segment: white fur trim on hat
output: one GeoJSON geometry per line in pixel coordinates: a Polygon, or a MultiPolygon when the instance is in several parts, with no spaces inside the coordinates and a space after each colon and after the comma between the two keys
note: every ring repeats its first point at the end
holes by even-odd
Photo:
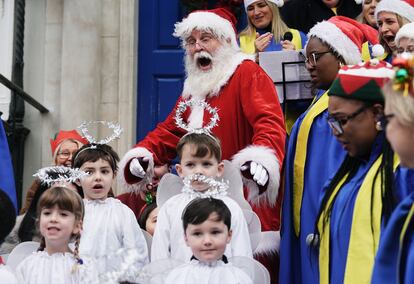
{"type": "Polygon", "coordinates": [[[399,43],[400,39],[405,38],[407,38],[411,40],[414,40],[414,23],[408,23],[401,27],[397,33],[395,38],[395,42],[399,47],[399,43]]]}
{"type": "Polygon", "coordinates": [[[236,37],[236,34],[231,23],[227,20],[220,16],[214,13],[205,11],[197,11],[189,14],[187,18],[185,18],[180,22],[176,22],[173,36],[181,38],[183,45],[185,44],[185,40],[189,37],[194,29],[202,31],[210,31],[219,37],[225,40],[230,39],[231,41],[231,45],[238,50],[239,48],[236,37]]]}
{"type": "Polygon", "coordinates": [[[264,231],[266,232],[261,232],[261,238],[259,243],[253,253],[254,256],[267,255],[269,255],[274,254],[279,252],[280,242],[281,237],[280,236],[280,231],[264,231]]]}
{"type": "Polygon", "coordinates": [[[121,160],[119,164],[118,176],[118,180],[122,187],[122,192],[133,192],[137,193],[146,189],[146,184],[151,183],[154,173],[154,162],[152,153],[145,148],[141,147],[137,147],[128,151],[121,160]],[[142,157],[149,157],[149,164],[147,170],[146,175],[140,182],[133,184],[129,184],[126,180],[124,174],[125,168],[128,163],[134,158],[139,158],[142,157]]]}
{"type": "Polygon", "coordinates": [[[351,65],[359,63],[361,60],[361,53],[357,45],[344,33],[334,24],[328,21],[322,21],[314,26],[308,33],[309,40],[313,35],[332,47],[332,49],[342,56],[346,64],[351,64],[351,65]]]}
{"type": "Polygon", "coordinates": [[[414,7],[412,6],[408,3],[404,1],[400,0],[381,0],[377,5],[375,11],[375,17],[378,24],[378,14],[382,11],[395,13],[407,19],[411,22],[414,22],[414,7]]]}
{"type": "Polygon", "coordinates": [[[355,0],[356,4],[362,4],[363,0],[355,0]]]}
{"type": "MultiPolygon", "coordinates": [[[[275,4],[279,7],[282,7],[284,4],[284,0],[266,0],[275,4]]],[[[244,6],[247,11],[247,7],[252,4],[261,0],[244,0],[244,6]]]]}
{"type": "Polygon", "coordinates": [[[235,167],[240,169],[242,165],[249,161],[253,161],[257,163],[262,165],[267,171],[269,176],[269,182],[266,191],[260,195],[258,185],[253,180],[247,179],[243,177],[243,182],[248,189],[248,194],[247,199],[251,202],[255,204],[260,204],[261,202],[273,205],[275,204],[278,195],[280,178],[280,168],[275,152],[271,149],[264,146],[252,145],[243,149],[233,156],[232,161],[235,167]]]}

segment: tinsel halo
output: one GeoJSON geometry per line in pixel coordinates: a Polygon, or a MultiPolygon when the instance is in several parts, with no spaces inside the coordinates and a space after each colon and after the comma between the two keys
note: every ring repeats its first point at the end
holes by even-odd
{"type": "Polygon", "coordinates": [[[219,117],[217,108],[213,108],[206,102],[203,100],[192,99],[180,102],[177,107],[175,117],[176,125],[181,128],[185,130],[189,133],[203,134],[211,134],[211,129],[217,126],[217,122],[219,121],[219,117]],[[211,115],[211,119],[209,123],[205,126],[200,128],[194,128],[185,123],[183,119],[183,114],[188,107],[192,107],[194,106],[199,106],[208,111],[211,115]]]}
{"type": "Polygon", "coordinates": [[[107,144],[114,140],[119,138],[123,131],[119,124],[113,122],[101,121],[90,121],[88,122],[83,122],[78,128],[84,138],[87,139],[90,144],[107,144]],[[113,130],[113,134],[109,136],[102,139],[98,141],[89,133],[89,131],[88,127],[92,125],[96,125],[100,124],[108,127],[108,128],[113,130]]]}
{"type": "Polygon", "coordinates": [[[45,167],[38,170],[33,176],[39,178],[41,182],[46,184],[50,186],[54,183],[61,182],[74,182],[88,175],[87,173],[77,168],[71,168],[63,166],[54,166],[50,167],[45,167]]]}

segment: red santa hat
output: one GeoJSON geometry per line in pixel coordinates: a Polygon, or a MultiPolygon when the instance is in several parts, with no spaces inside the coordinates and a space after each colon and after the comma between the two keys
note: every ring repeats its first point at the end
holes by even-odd
{"type": "Polygon", "coordinates": [[[375,57],[383,54],[383,49],[379,44],[377,30],[367,25],[346,17],[340,16],[330,17],[330,20],[317,23],[309,32],[307,38],[316,37],[326,43],[345,60],[345,64],[356,64],[362,61],[361,56],[361,49],[363,44],[368,41],[370,44],[374,45],[372,55],[375,57]]]}
{"type": "Polygon", "coordinates": [[[387,12],[391,12],[399,15],[407,19],[411,22],[414,22],[414,0],[381,0],[377,5],[375,11],[375,17],[378,22],[378,14],[383,11],[387,12]]]}
{"type": "Polygon", "coordinates": [[[226,40],[230,38],[231,44],[234,48],[239,49],[236,37],[236,27],[237,21],[235,17],[232,13],[227,10],[223,8],[216,8],[218,9],[206,10],[201,10],[195,11],[189,14],[188,17],[184,18],[181,22],[176,22],[173,36],[178,37],[184,42],[191,34],[192,30],[208,31],[214,33],[218,37],[226,40]]]}
{"type": "MultiPolygon", "coordinates": [[[[278,7],[282,7],[284,5],[284,1],[282,0],[266,0],[273,3],[277,5],[278,7]]],[[[261,0],[244,0],[244,6],[247,11],[247,7],[252,4],[261,0]]]]}
{"type": "Polygon", "coordinates": [[[87,144],[89,142],[79,134],[76,130],[72,130],[68,131],[61,130],[56,134],[54,139],[50,139],[50,143],[52,152],[52,156],[54,154],[58,146],[64,141],[70,139],[77,141],[83,144],[87,144]]]}

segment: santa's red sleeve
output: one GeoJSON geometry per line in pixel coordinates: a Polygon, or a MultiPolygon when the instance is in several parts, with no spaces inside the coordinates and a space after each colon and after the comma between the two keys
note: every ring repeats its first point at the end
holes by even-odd
{"type": "Polygon", "coordinates": [[[257,184],[250,179],[244,178],[244,183],[249,189],[249,193],[248,200],[256,204],[263,202],[270,204],[275,204],[277,198],[280,180],[281,166],[283,162],[285,145],[286,134],[283,113],[279,102],[274,84],[270,78],[258,65],[253,62],[247,64],[243,64],[241,67],[246,69],[237,73],[241,84],[240,98],[244,115],[253,129],[253,135],[250,145],[242,149],[233,156],[233,163],[238,167],[249,161],[254,161],[265,167],[269,175],[269,181],[265,193],[258,195],[259,190],[257,184]]]}

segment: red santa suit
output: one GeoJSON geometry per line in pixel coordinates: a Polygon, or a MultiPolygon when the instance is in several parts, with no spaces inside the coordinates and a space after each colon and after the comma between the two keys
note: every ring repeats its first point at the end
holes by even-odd
{"type": "MultiPolygon", "coordinates": [[[[239,51],[234,31],[229,21],[207,11],[201,11],[190,14],[182,23],[185,27],[176,24],[175,34],[183,38],[195,28],[202,30],[213,30],[217,36],[231,40],[230,44],[234,47],[235,51],[233,56],[226,58],[226,67],[216,87],[207,95],[203,97],[197,96],[196,99],[204,99],[212,107],[217,108],[220,119],[217,126],[212,129],[212,133],[221,140],[223,159],[231,160],[239,168],[246,162],[253,161],[263,166],[269,174],[269,180],[263,193],[259,195],[259,190],[256,182],[245,178],[243,180],[246,187],[246,197],[261,220],[263,231],[278,231],[280,223],[280,204],[281,196],[278,192],[281,167],[283,161],[286,135],[283,115],[273,82],[269,77],[249,56],[239,51]],[[199,18],[203,19],[200,24],[199,18]]],[[[123,157],[120,163],[120,179],[126,188],[133,191],[140,190],[141,186],[150,180],[151,170],[154,164],[166,164],[176,157],[176,146],[179,140],[186,132],[176,125],[175,117],[177,105],[183,100],[190,99],[194,97],[184,83],[183,93],[169,116],[123,157]],[[150,158],[147,175],[142,179],[132,175],[129,169],[130,161],[136,157],[146,157],[150,158]]],[[[209,123],[210,117],[207,111],[194,108],[185,110],[182,120],[193,125],[197,120],[204,125],[209,123]]],[[[277,267],[276,263],[270,265],[277,267]]]]}

